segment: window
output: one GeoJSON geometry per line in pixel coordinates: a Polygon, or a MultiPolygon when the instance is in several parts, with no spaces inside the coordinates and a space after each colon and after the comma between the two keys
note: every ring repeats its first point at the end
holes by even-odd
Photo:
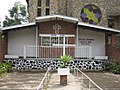
{"type": "Polygon", "coordinates": [[[41,0],[38,0],[38,7],[41,7],[41,0]]]}
{"type": "Polygon", "coordinates": [[[50,43],[50,37],[42,37],[42,46],[51,46],[50,43]]]}
{"type": "Polygon", "coordinates": [[[50,0],[46,0],[46,6],[49,7],[49,3],[50,5],[49,1],[50,0]]]}
{"type": "Polygon", "coordinates": [[[37,16],[41,16],[41,8],[38,8],[37,16]]]}
{"type": "Polygon", "coordinates": [[[108,27],[110,28],[114,28],[114,19],[108,19],[108,27]]]}
{"type": "Polygon", "coordinates": [[[81,11],[80,16],[82,21],[86,23],[97,25],[99,23],[100,23],[102,15],[100,8],[95,5],[90,4],[85,6],[84,6],[81,11]]]}
{"type": "Polygon", "coordinates": [[[49,15],[49,8],[46,8],[46,15],[49,15]]]}
{"type": "MultiPolygon", "coordinates": [[[[64,44],[63,43],[63,37],[51,37],[47,36],[49,37],[42,37],[41,40],[41,45],[44,46],[56,46],[64,44]]],[[[66,37],[65,40],[66,39],[65,43],[66,45],[68,41],[66,37]]]]}

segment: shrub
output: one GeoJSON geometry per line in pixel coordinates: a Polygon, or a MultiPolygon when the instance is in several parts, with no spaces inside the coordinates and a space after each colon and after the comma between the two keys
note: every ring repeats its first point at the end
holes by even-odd
{"type": "Polygon", "coordinates": [[[0,64],[0,75],[4,73],[11,72],[12,70],[12,66],[10,62],[7,62],[0,64]]]}
{"type": "Polygon", "coordinates": [[[120,74],[120,64],[116,63],[117,62],[112,62],[110,65],[110,69],[112,73],[116,74],[120,74]]]}
{"type": "Polygon", "coordinates": [[[60,59],[63,64],[61,67],[64,68],[66,67],[67,63],[71,61],[72,59],[72,57],[68,55],[64,55],[60,57],[60,59]]]}

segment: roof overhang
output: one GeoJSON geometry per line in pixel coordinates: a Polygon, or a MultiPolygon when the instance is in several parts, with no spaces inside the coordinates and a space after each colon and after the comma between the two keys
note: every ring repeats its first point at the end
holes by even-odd
{"type": "Polygon", "coordinates": [[[0,30],[5,31],[6,31],[15,29],[28,27],[33,26],[37,25],[35,24],[37,23],[28,23],[26,24],[17,25],[13,26],[5,27],[0,30]]]}
{"type": "Polygon", "coordinates": [[[46,16],[36,17],[36,22],[34,23],[30,23],[18,25],[7,27],[2,28],[1,30],[4,31],[15,30],[16,29],[23,28],[27,27],[36,26],[36,23],[39,22],[44,22],[54,20],[60,20],[68,22],[74,23],[78,26],[86,27],[96,29],[98,29],[95,31],[99,30],[97,31],[108,32],[120,33],[120,30],[113,29],[111,28],[103,27],[96,25],[89,24],[81,22],[77,22],[80,21],[78,19],[66,16],[58,15],[49,15],[51,16],[46,16]]]}
{"type": "Polygon", "coordinates": [[[49,16],[36,17],[36,22],[44,22],[54,20],[60,20],[73,23],[77,23],[78,21],[78,19],[66,16],[60,15],[47,15],[49,16]]]}
{"type": "Polygon", "coordinates": [[[89,24],[80,22],[79,21],[78,26],[80,26],[87,27],[96,29],[101,30],[104,32],[109,32],[120,33],[120,30],[113,29],[111,28],[103,27],[96,25],[89,24]]]}

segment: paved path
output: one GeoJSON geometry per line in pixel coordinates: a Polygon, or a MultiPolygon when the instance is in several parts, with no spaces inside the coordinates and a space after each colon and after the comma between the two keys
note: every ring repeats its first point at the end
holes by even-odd
{"type": "Polygon", "coordinates": [[[104,89],[102,90],[120,90],[120,75],[116,75],[111,73],[103,72],[85,72],[90,78],[102,88],[104,89]]]}
{"type": "Polygon", "coordinates": [[[0,78],[0,90],[36,90],[37,87],[41,81],[42,77],[43,79],[44,73],[36,72],[23,72],[17,73],[19,72],[12,72],[14,73],[10,73],[4,77],[0,78]]]}
{"type": "Polygon", "coordinates": [[[83,84],[81,84],[79,80],[78,82],[78,79],[74,76],[71,74],[68,75],[68,85],[64,86],[62,86],[60,85],[60,81],[59,77],[60,79],[59,75],[56,74],[58,73],[54,73],[51,77],[50,82],[48,86],[48,89],[46,90],[83,90],[81,86],[83,84]]]}

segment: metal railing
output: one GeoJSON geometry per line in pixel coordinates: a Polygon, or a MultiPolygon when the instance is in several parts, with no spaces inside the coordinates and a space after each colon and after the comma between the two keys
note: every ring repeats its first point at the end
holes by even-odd
{"type": "Polygon", "coordinates": [[[37,58],[48,59],[59,58],[62,54],[63,56],[63,52],[66,52],[64,53],[73,57],[73,58],[76,57],[74,58],[86,59],[90,59],[92,56],[92,47],[90,46],[81,46],[67,45],[64,47],[61,45],[47,46],[41,46],[29,45],[25,45],[24,48],[24,58],[28,58],[32,57],[37,58]]]}
{"type": "MultiPolygon", "coordinates": [[[[24,58],[31,57],[40,58],[44,59],[48,59],[59,58],[62,54],[63,56],[63,46],[39,46],[25,45],[24,48],[24,58]]],[[[65,54],[67,54],[73,56],[74,56],[75,52],[74,53],[75,49],[75,46],[66,46],[65,49],[65,54]]]]}
{"type": "Polygon", "coordinates": [[[99,86],[90,78],[84,73],[79,69],[74,66],[74,75],[76,75],[78,79],[79,79],[83,82],[82,83],[83,88],[85,88],[89,90],[104,90],[99,86]]]}
{"type": "Polygon", "coordinates": [[[49,67],[46,73],[45,74],[45,75],[39,85],[36,90],[45,90],[46,89],[49,82],[50,76],[50,72],[51,68],[49,67]]]}

